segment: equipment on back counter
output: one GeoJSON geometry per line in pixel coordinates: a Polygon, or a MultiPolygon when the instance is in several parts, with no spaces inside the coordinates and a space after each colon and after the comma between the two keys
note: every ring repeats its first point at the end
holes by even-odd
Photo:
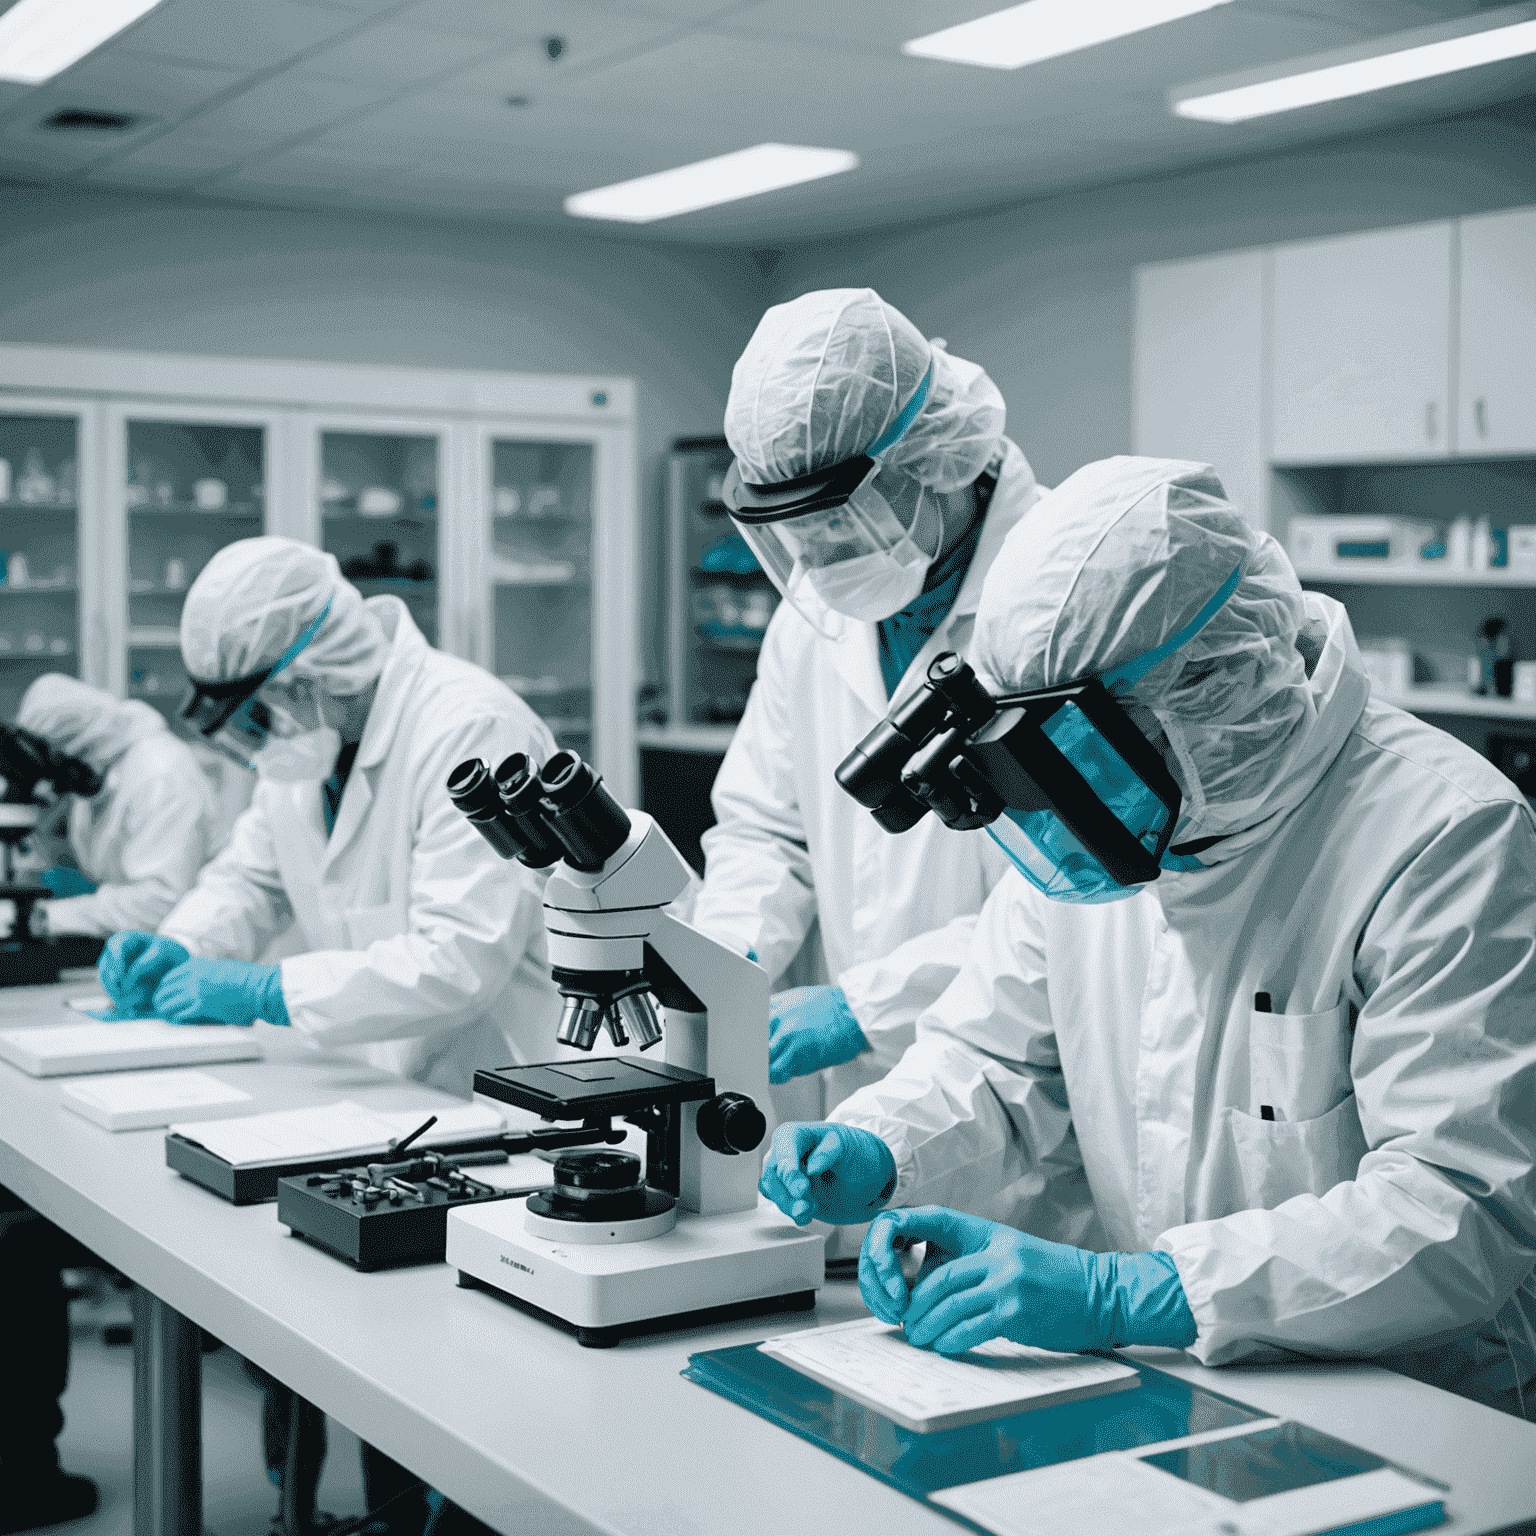
{"type": "Polygon", "coordinates": [[[52,891],[40,883],[17,878],[13,864],[17,853],[49,808],[49,803],[36,797],[39,784],[49,783],[55,797],[71,794],[89,798],[101,791],[102,779],[84,762],[56,751],[45,738],[16,726],[0,724],[0,900],[11,902],[14,913],[10,934],[0,941],[0,985],[30,985],[56,983],[65,958],[59,945],[37,930],[34,910],[38,902],[50,898],[52,891]]]}
{"type": "Polygon", "coordinates": [[[824,1236],[800,1230],[757,1196],[758,1149],[768,1132],[768,977],[759,965],[679,919],[667,908],[691,881],[690,868],[650,815],[623,810],[580,756],[561,751],[539,769],[518,753],[492,773],[478,758],[460,765],[448,780],[449,796],[501,855],[551,873],[543,894],[552,973],[566,1003],[557,1038],[587,1052],[604,1029],[617,1047],[660,1048],[660,1060],[631,1056],[570,1060],[476,1072],[475,1091],[555,1121],[607,1124],[615,1116],[647,1132],[644,1182],[633,1154],[578,1152],[559,1159],[554,1189],[528,1199],[448,1212],[447,1257],[464,1285],[491,1289],[575,1334],[585,1346],[607,1346],[626,1334],[691,1320],[811,1307],[824,1275],[824,1236]]]}
{"type": "Polygon", "coordinates": [[[400,1154],[435,1122],[434,1116],[396,1148],[392,1160],[279,1179],[277,1189],[277,1217],[293,1232],[365,1272],[406,1265],[443,1262],[447,1216],[450,1209],[503,1200],[544,1188],[545,1178],[496,1186],[471,1177],[464,1169],[506,1165],[512,1155],[623,1140],[625,1133],[602,1121],[571,1129],[510,1133],[502,1137],[500,1148],[469,1152],[428,1152],[401,1160],[400,1154]]]}

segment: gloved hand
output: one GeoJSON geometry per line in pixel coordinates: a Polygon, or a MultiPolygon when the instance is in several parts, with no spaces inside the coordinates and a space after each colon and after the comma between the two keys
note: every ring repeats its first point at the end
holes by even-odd
{"type": "Polygon", "coordinates": [[[97,889],[97,885],[86,877],[79,869],[63,864],[40,871],[36,878],[49,889],[54,898],[65,898],[93,894],[97,889]]]}
{"type": "Polygon", "coordinates": [[[189,958],[166,975],[153,994],[154,1015],[173,1023],[209,1022],[249,1026],[259,1018],[277,1026],[290,1024],[282,992],[280,966],[225,959],[189,958]]]}
{"type": "Polygon", "coordinates": [[[859,1261],[860,1288],[867,1306],[886,1322],[902,1322],[908,1342],[952,1356],[996,1337],[1064,1353],[1133,1344],[1188,1347],[1197,1333],[1173,1259],[1165,1252],[1100,1254],[1036,1238],[1013,1228],[935,1205],[882,1213],[866,1234],[859,1261]],[[925,1259],[911,1288],[901,1273],[900,1250],[920,1241],[928,1243],[925,1259]]]}
{"type": "Polygon", "coordinates": [[[784,990],[770,997],[770,1083],[778,1084],[852,1059],[869,1045],[840,988],[828,984],[784,990]]]}
{"type": "Polygon", "coordinates": [[[759,1182],[759,1190],[802,1227],[814,1218],[835,1224],[855,1224],[867,1221],[881,1208],[894,1190],[897,1175],[893,1155],[883,1141],[867,1130],[831,1123],[789,1122],[778,1126],[759,1182]]]}
{"type": "Polygon", "coordinates": [[[118,1014],[131,1017],[148,1015],[155,989],[166,974],[189,959],[189,951],[176,941],[140,931],[127,930],[114,934],[105,943],[98,966],[98,975],[103,988],[111,999],[118,1014]]]}

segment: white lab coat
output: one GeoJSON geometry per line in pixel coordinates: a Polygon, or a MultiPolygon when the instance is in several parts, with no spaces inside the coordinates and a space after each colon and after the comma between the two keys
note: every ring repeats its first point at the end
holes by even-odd
{"type": "MultiPolygon", "coordinates": [[[[707,870],[692,912],[697,926],[744,951],[753,949],[772,978],[781,977],[817,923],[824,963],[809,974],[839,984],[872,1049],[826,1075],[825,1106],[889,1071],[912,1040],[917,1016],[946,988],[964,958],[977,912],[1009,864],[991,840],[950,831],[931,815],[904,836],[889,835],[833,780],[836,766],[891,707],[880,670],[877,625],[843,619],[838,640],[823,638],[789,603],[782,603],[769,624],[751,697],[711,793],[718,824],[703,836],[707,870]]],[[[1022,452],[1010,441],[976,552],[951,611],[910,666],[894,696],[899,700],[920,685],[934,656],[968,648],[984,578],[1007,534],[1043,495],[1022,452]]],[[[823,1084],[805,1078],[793,1094],[774,1090],[780,1118],[821,1118],[823,1084]]]]}
{"type": "Polygon", "coordinates": [[[160,928],[195,954],[253,960],[291,920],[307,952],[281,960],[283,995],[293,1030],[318,1048],[357,1047],[371,1064],[467,1096],[477,1067],[552,1058],[559,1009],[548,967],[541,907],[543,876],[496,855],[451,803],[443,786],[455,764],[477,755],[493,765],[515,750],[542,762],[555,750],[548,731],[526,704],[484,670],[430,648],[397,597],[370,599],[393,642],[330,838],[325,833],[321,785],[260,782],[227,847],[160,928]]]}
{"type": "Polygon", "coordinates": [[[1536,1416],[1536,819],[1514,787],[1471,749],[1395,708],[1372,703],[1339,605],[1308,596],[1331,630],[1312,682],[1320,710],[1306,757],[1314,787],[1291,813],[1206,852],[1211,868],[1164,876],[1136,897],[1098,907],[1048,902],[1013,874],[987,903],[963,974],[919,1024],[917,1042],[889,1078],[844,1103],[834,1118],[874,1130],[893,1148],[898,1170],[895,1204],[945,1203],[1057,1237],[1071,1225],[1069,1170],[1080,1162],[1105,1236],[1094,1246],[1171,1253],[1199,1331],[1193,1352],[1208,1365],[1298,1354],[1371,1357],[1468,1395],[1536,1416]],[[1273,1012],[1253,1011],[1257,992],[1269,993],[1273,1012]]]}
{"type": "MultiPolygon", "coordinates": [[[[113,701],[98,713],[83,714],[72,698],[65,709],[55,706],[50,713],[68,718],[71,726],[61,729],[47,715],[35,722],[58,750],[89,762],[102,776],[102,788],[93,798],[70,797],[67,813],[67,842],[80,870],[99,887],[93,894],[41,902],[50,934],[106,937],[125,928],[152,932],[191,886],[212,851],[215,815],[211,788],[190,747],[172,735],[159,714],[138,701],[113,701]]],[[[80,687],[61,679],[60,686],[80,687]]]]}

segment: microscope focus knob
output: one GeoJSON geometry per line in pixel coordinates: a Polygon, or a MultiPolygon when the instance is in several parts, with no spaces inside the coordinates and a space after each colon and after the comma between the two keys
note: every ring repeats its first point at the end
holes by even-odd
{"type": "Polygon", "coordinates": [[[697,1132],[702,1143],[711,1150],[726,1155],[748,1153],[758,1147],[766,1136],[767,1122],[762,1112],[750,1097],[733,1093],[723,1093],[701,1104],[697,1114],[697,1132]]]}

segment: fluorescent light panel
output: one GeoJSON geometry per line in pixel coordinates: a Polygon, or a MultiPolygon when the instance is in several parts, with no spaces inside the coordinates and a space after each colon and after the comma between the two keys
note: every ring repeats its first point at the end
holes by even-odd
{"type": "Polygon", "coordinates": [[[902,44],[904,54],[998,69],[1012,69],[1093,46],[1230,3],[1230,0],[1029,0],[1025,3],[902,44]]]}
{"type": "Polygon", "coordinates": [[[1173,112],[1186,118],[1228,124],[1359,95],[1496,62],[1536,53],[1536,19],[1376,55],[1206,94],[1174,99],[1173,112]]]}
{"type": "Polygon", "coordinates": [[[770,143],[567,197],[563,207],[572,216],[638,223],[646,223],[849,171],[858,165],[858,156],[851,151],[770,143]]]}
{"type": "Polygon", "coordinates": [[[53,78],[154,8],[161,0],[22,0],[0,16],[0,79],[31,85],[53,78]]]}

